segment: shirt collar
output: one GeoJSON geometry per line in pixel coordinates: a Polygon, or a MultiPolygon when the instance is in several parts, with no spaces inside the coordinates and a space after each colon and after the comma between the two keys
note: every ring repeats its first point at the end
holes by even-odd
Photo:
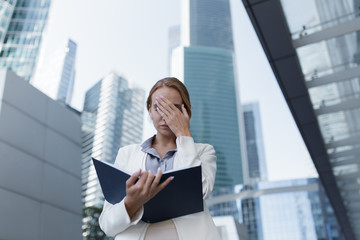
{"type": "Polygon", "coordinates": [[[144,141],[141,146],[142,150],[142,151],[146,152],[146,150],[148,150],[152,148],[152,144],[153,140],[154,139],[156,135],[153,135],[153,136],[144,141]]]}
{"type": "MultiPolygon", "coordinates": [[[[153,135],[153,136],[144,141],[141,145],[142,151],[146,153],[153,153],[153,151],[151,149],[155,150],[156,153],[156,150],[152,147],[152,143],[156,135],[153,135]]],[[[172,152],[177,152],[177,148],[174,149],[169,151],[169,153],[172,152]]]]}

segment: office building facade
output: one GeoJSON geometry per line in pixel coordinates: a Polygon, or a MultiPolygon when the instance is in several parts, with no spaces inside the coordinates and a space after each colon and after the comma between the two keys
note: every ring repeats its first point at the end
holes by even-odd
{"type": "Polygon", "coordinates": [[[47,22],[51,0],[10,0],[8,1],[0,1],[2,4],[1,11],[5,14],[0,17],[1,25],[0,30],[0,34],[4,35],[1,43],[0,58],[0,68],[8,68],[27,81],[29,81],[33,75],[37,63],[40,46],[42,39],[42,35],[47,22]],[[12,18],[9,20],[9,15],[12,18]]]}
{"type": "Polygon", "coordinates": [[[267,181],[267,171],[265,155],[262,132],[260,112],[259,105],[256,101],[251,103],[244,104],[242,105],[244,121],[244,125],[246,140],[246,146],[249,172],[250,186],[260,181],[267,181]]]}
{"type": "Polygon", "coordinates": [[[0,0],[0,49],[2,48],[3,42],[4,39],[11,19],[12,13],[14,9],[16,2],[16,0],[9,1],[7,0],[0,0]]]}
{"type": "Polygon", "coordinates": [[[55,51],[54,52],[49,59],[44,60],[39,66],[36,71],[32,81],[33,85],[53,99],[58,100],[64,102],[69,105],[71,102],[72,97],[75,78],[76,70],[76,61],[77,43],[69,39],[66,44],[55,51]]]}
{"type": "Polygon", "coordinates": [[[114,163],[119,148],[126,145],[137,143],[141,143],[142,137],[143,119],[145,99],[145,94],[144,90],[137,88],[130,88],[126,79],[114,73],[111,73],[102,79],[86,92],[84,107],[82,114],[83,148],[82,157],[83,161],[82,170],[83,183],[82,194],[84,207],[94,206],[102,208],[103,202],[103,197],[102,193],[91,158],[92,157],[110,163],[114,163]]]}
{"type": "MultiPolygon", "coordinates": [[[[267,180],[267,174],[263,141],[261,123],[259,104],[257,102],[253,102],[242,105],[244,121],[244,126],[246,141],[246,150],[248,162],[249,182],[250,183],[243,188],[245,190],[252,190],[254,185],[259,182],[267,180]]],[[[248,240],[258,240],[259,208],[255,199],[247,199],[225,202],[211,206],[210,211],[213,216],[233,216],[236,221],[243,223],[246,230],[248,240]]],[[[216,190],[211,196],[212,197],[236,193],[238,191],[236,186],[232,187],[216,190]]]]}
{"type": "Polygon", "coordinates": [[[360,98],[359,36],[360,28],[359,7],[360,3],[356,0],[335,1],[323,0],[296,1],[278,0],[269,0],[258,3],[251,1],[243,0],[244,4],[260,40],[278,82],[308,149],[323,185],[328,195],[346,239],[360,239],[360,210],[359,206],[360,194],[360,160],[359,156],[360,148],[360,98]]]}
{"type": "Polygon", "coordinates": [[[241,123],[242,118],[237,87],[237,82],[235,70],[231,18],[229,1],[217,0],[210,1],[200,0],[187,0],[182,2],[181,45],[173,51],[171,74],[183,80],[189,91],[191,100],[193,113],[190,124],[190,129],[195,141],[212,144],[217,152],[217,171],[214,189],[231,186],[244,182],[244,172],[248,169],[243,167],[246,157],[241,149],[244,145],[241,123]]]}
{"type": "MultiPolygon", "coordinates": [[[[307,178],[303,179],[297,179],[267,182],[259,182],[252,187],[240,185],[235,186],[234,191],[228,195],[220,194],[216,194],[211,198],[206,200],[210,210],[215,205],[220,205],[228,203],[234,203],[241,206],[241,216],[236,220],[245,227],[246,235],[246,239],[252,240],[311,239],[331,239],[336,240],[345,239],[340,230],[335,214],[327,196],[319,180],[315,178],[307,178]]],[[[217,210],[216,216],[232,216],[224,207],[222,212],[217,210]]],[[[239,235],[244,233],[239,232],[239,235]]]]}
{"type": "Polygon", "coordinates": [[[264,240],[297,239],[343,239],[340,233],[338,224],[332,208],[324,191],[317,179],[298,179],[294,180],[286,180],[274,182],[262,182],[257,185],[257,190],[268,190],[278,188],[286,188],[290,189],[302,186],[303,190],[299,191],[299,188],[295,191],[273,193],[263,195],[256,199],[260,214],[261,228],[258,228],[258,239],[264,240]]]}
{"type": "Polygon", "coordinates": [[[4,69],[0,71],[0,176],[0,239],[56,240],[71,239],[81,239],[81,223],[82,215],[81,192],[81,124],[80,113],[66,106],[51,99],[9,70],[4,69]]]}

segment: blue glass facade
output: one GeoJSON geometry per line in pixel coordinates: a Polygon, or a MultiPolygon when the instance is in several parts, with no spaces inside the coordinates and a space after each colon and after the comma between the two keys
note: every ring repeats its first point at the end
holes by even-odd
{"type": "MultiPolygon", "coordinates": [[[[41,44],[42,34],[46,24],[51,0],[18,0],[12,13],[11,19],[8,25],[6,33],[0,53],[0,68],[6,67],[10,69],[23,78],[28,81],[30,81],[37,62],[40,45],[41,44]]],[[[4,1],[13,3],[16,1],[4,1]]]]}
{"type": "Polygon", "coordinates": [[[258,184],[258,190],[266,190],[278,188],[294,188],[293,191],[273,193],[260,196],[257,200],[260,208],[262,228],[259,231],[259,239],[263,240],[312,239],[343,239],[339,232],[340,228],[336,220],[333,210],[325,193],[318,179],[298,179],[294,180],[288,180],[273,182],[263,182],[258,184]],[[295,188],[300,186],[304,186],[303,191],[295,188]]]}
{"type": "Polygon", "coordinates": [[[16,0],[0,0],[0,49],[2,48],[3,40],[5,37],[8,26],[11,19],[12,14],[16,3],[16,0]]]}
{"type": "MultiPolygon", "coordinates": [[[[249,191],[254,190],[251,186],[260,181],[265,181],[267,178],[267,174],[264,150],[260,118],[260,112],[258,103],[254,102],[250,103],[244,104],[242,106],[244,121],[244,125],[246,141],[247,155],[249,173],[249,177],[251,185],[244,187],[237,187],[223,188],[215,191],[211,196],[212,197],[229,194],[237,192],[236,188],[241,189],[244,191],[249,191]]],[[[224,216],[231,215],[238,221],[245,225],[247,232],[246,232],[248,240],[255,240],[259,239],[258,234],[259,229],[261,229],[261,222],[259,201],[253,198],[239,200],[226,202],[210,206],[210,211],[213,216],[224,216]]]]}
{"type": "Polygon", "coordinates": [[[188,47],[184,49],[184,81],[189,91],[191,99],[193,113],[190,124],[190,128],[194,139],[198,142],[209,143],[215,147],[217,158],[217,168],[215,188],[235,185],[243,182],[242,165],[242,160],[240,146],[240,142],[236,94],[233,59],[233,55],[231,51],[217,48],[197,47],[188,47]]]}
{"type": "Polygon", "coordinates": [[[244,125],[246,141],[247,155],[248,164],[249,172],[249,178],[252,184],[261,181],[267,181],[267,170],[265,156],[263,141],[260,115],[259,104],[257,103],[248,103],[243,105],[242,110],[243,108],[244,125]]]}
{"type": "Polygon", "coordinates": [[[326,240],[330,239],[335,240],[340,240],[345,239],[340,232],[340,227],[337,221],[332,207],[323,188],[318,179],[314,178],[286,180],[271,182],[260,182],[252,187],[240,185],[232,187],[215,190],[208,201],[213,201],[217,198],[222,199],[212,204],[208,204],[212,216],[226,216],[231,215],[242,224],[246,225],[246,235],[248,240],[296,240],[311,239],[326,240]],[[240,214],[233,211],[235,206],[241,209],[240,214]]]}
{"type": "Polygon", "coordinates": [[[235,73],[230,3],[228,0],[187,0],[182,2],[182,45],[173,51],[172,74],[183,79],[189,91],[192,105],[193,114],[190,123],[190,129],[196,142],[209,143],[215,147],[217,158],[217,171],[215,183],[215,189],[239,184],[244,182],[243,163],[241,145],[239,103],[235,73]]]}
{"type": "Polygon", "coordinates": [[[233,42],[232,27],[230,9],[230,0],[189,0],[190,8],[189,7],[190,15],[190,46],[214,47],[228,50],[233,51],[233,42]]]}

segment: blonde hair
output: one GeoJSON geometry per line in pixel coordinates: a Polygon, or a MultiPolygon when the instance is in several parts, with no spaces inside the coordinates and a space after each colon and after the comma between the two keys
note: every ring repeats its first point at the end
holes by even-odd
{"type": "Polygon", "coordinates": [[[166,77],[156,82],[155,84],[150,91],[146,102],[148,111],[151,108],[152,102],[151,98],[154,92],[158,89],[162,87],[169,87],[174,89],[178,91],[181,97],[186,110],[190,118],[191,118],[191,106],[189,94],[187,89],[185,85],[175,77],[166,77]]]}

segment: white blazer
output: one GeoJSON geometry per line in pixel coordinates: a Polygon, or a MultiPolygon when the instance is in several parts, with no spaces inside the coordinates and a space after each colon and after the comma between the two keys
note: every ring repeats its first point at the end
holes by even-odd
{"type": "MultiPolygon", "coordinates": [[[[186,167],[202,165],[202,173],[203,195],[204,198],[210,194],[214,185],[216,170],[216,158],[213,146],[206,144],[199,144],[195,143],[192,137],[182,136],[176,139],[177,151],[174,160],[173,169],[177,169],[186,167]]],[[[145,234],[149,224],[141,220],[143,213],[143,208],[138,211],[131,220],[125,208],[124,200],[114,205],[105,201],[102,213],[99,218],[99,224],[102,230],[109,236],[115,237],[115,240],[144,239],[145,234]]],[[[207,208],[204,201],[204,211],[172,219],[176,227],[177,232],[179,236],[179,240],[219,240],[220,236],[207,208]]],[[[141,146],[137,144],[120,148],[114,164],[118,167],[126,170],[132,173],[140,169],[145,170],[145,162],[147,154],[141,151],[141,146]]]]}

